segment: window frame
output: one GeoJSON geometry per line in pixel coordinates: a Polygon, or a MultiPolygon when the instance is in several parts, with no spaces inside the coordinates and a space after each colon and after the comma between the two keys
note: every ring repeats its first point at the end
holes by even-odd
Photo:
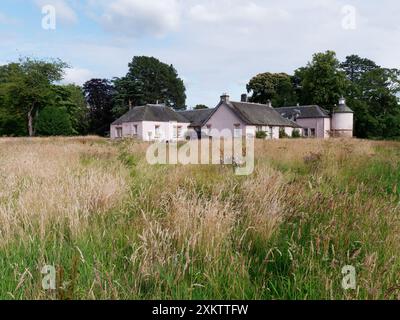
{"type": "Polygon", "coordinates": [[[161,138],[161,126],[159,125],[155,125],[155,139],[157,139],[161,138]]]}
{"type": "Polygon", "coordinates": [[[237,123],[235,124],[234,125],[234,137],[236,138],[240,138],[242,135],[242,128],[241,124],[237,123]]]}
{"type": "Polygon", "coordinates": [[[118,138],[122,138],[123,136],[123,127],[116,127],[116,137],[118,138]]]}
{"type": "Polygon", "coordinates": [[[133,132],[132,130],[133,134],[132,132],[133,135],[138,135],[138,125],[137,124],[133,124],[132,126],[133,132]]]}
{"type": "Polygon", "coordinates": [[[177,139],[179,139],[183,137],[183,126],[179,125],[181,126],[177,126],[177,130],[176,135],[177,135],[177,139]]]}

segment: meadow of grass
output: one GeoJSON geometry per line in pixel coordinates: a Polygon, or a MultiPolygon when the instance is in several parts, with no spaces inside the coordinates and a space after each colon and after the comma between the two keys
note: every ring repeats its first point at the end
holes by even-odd
{"type": "Polygon", "coordinates": [[[0,299],[399,299],[400,292],[400,143],[356,140],[285,140],[256,142],[256,172],[246,177],[235,176],[232,166],[150,166],[145,159],[147,145],[131,140],[116,142],[93,137],[86,138],[0,139],[0,299]],[[43,291],[41,269],[46,265],[55,265],[57,272],[57,290],[43,291]],[[357,273],[357,289],[345,291],[342,287],[342,268],[347,265],[355,266],[357,273]]]}

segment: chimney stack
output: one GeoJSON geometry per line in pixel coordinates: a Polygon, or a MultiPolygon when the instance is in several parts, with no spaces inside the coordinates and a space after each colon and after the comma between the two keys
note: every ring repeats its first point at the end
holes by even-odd
{"type": "Polygon", "coordinates": [[[226,93],[224,93],[221,97],[221,102],[229,102],[230,98],[230,96],[226,93]]]}
{"type": "Polygon", "coordinates": [[[241,97],[241,102],[248,102],[248,98],[247,94],[242,94],[241,97]]]}
{"type": "Polygon", "coordinates": [[[272,104],[271,100],[267,100],[267,106],[272,108],[272,104]]]}
{"type": "Polygon", "coordinates": [[[339,100],[339,105],[345,105],[346,103],[346,99],[342,96],[339,100]]]}

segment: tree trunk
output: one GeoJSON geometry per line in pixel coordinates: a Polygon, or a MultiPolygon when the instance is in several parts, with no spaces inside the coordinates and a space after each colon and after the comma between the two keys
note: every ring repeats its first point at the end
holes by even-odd
{"type": "Polygon", "coordinates": [[[34,136],[33,121],[33,114],[34,106],[32,106],[32,107],[28,112],[28,129],[29,137],[33,137],[34,136]]]}

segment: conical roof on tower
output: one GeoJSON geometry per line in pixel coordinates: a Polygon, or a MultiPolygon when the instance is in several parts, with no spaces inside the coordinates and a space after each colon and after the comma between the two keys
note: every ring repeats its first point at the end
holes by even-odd
{"type": "Polygon", "coordinates": [[[343,97],[341,97],[339,101],[339,105],[334,109],[334,113],[354,113],[354,111],[348,107],[346,103],[346,99],[343,97]]]}

